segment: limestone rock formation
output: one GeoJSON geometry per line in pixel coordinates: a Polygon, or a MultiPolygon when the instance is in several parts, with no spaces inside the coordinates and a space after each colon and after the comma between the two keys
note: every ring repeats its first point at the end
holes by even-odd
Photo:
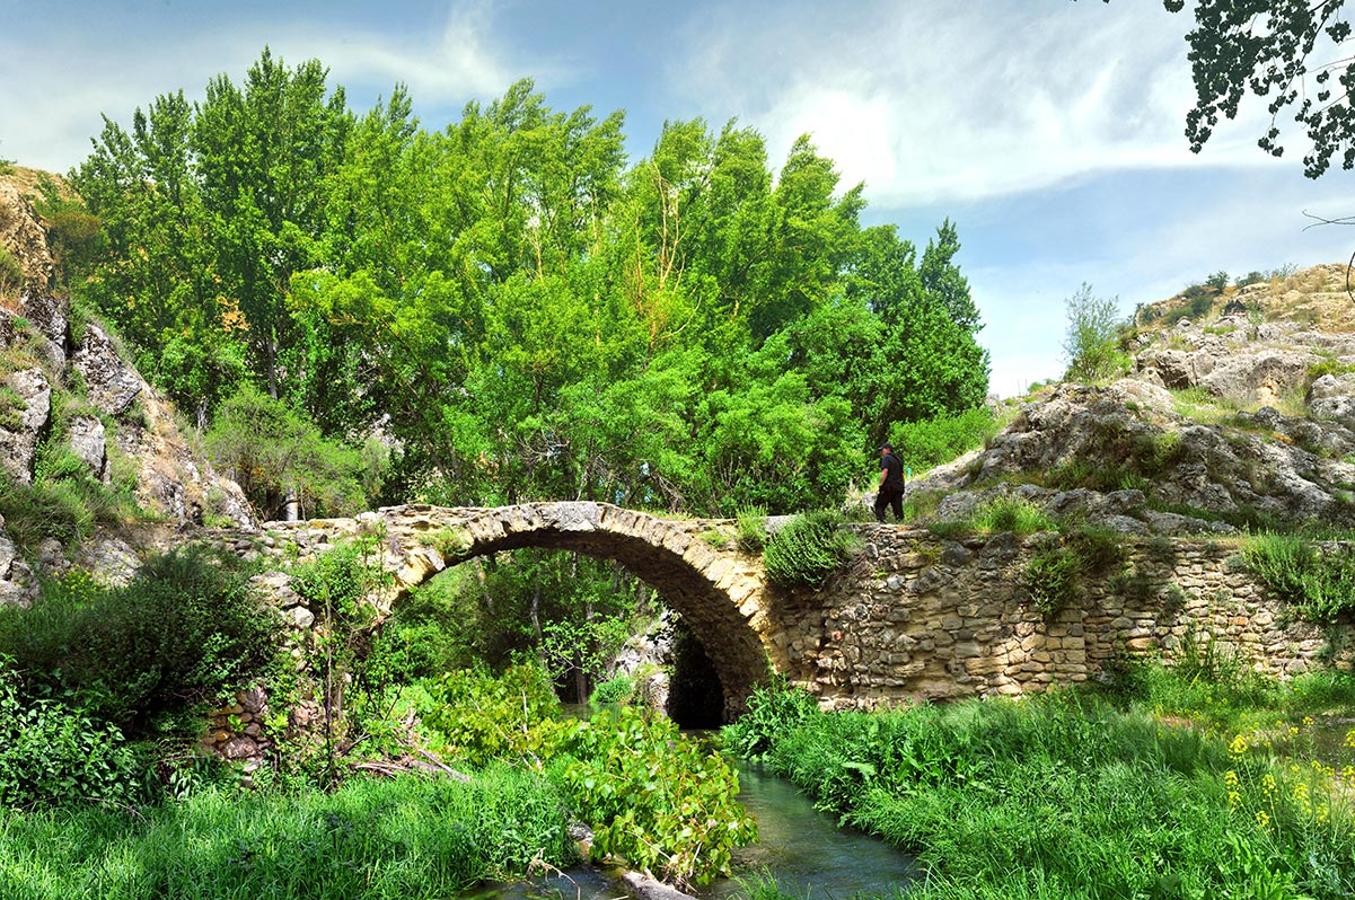
{"type": "Polygon", "coordinates": [[[138,504],[155,519],[155,527],[121,533],[102,527],[80,547],[49,546],[50,539],[25,548],[0,523],[0,603],[30,602],[36,591],[35,569],[60,570],[71,564],[88,568],[109,581],[125,581],[147,552],[172,546],[176,529],[208,521],[248,528],[256,525],[240,486],[220,475],[192,449],[176,422],[174,410],[139,374],[104,325],[87,321],[74,328],[68,298],[62,293],[42,222],[18,180],[0,175],[0,244],[19,261],[23,284],[0,286],[0,486],[33,484],[37,459],[47,450],[65,450],[88,469],[90,477],[115,489],[131,490],[138,504]]]}
{"type": "Polygon", "coordinates": [[[960,519],[999,494],[1018,494],[1058,519],[1077,518],[1128,533],[1216,533],[1246,526],[1314,521],[1355,527],[1355,304],[1335,287],[1332,267],[1316,267],[1280,285],[1256,285],[1238,292],[1249,311],[1178,321],[1165,328],[1145,328],[1131,339],[1135,354],[1131,375],[1107,385],[1058,384],[1029,398],[1010,425],[984,448],[938,469],[909,486],[910,495],[955,492],[938,504],[937,518],[960,519]]]}

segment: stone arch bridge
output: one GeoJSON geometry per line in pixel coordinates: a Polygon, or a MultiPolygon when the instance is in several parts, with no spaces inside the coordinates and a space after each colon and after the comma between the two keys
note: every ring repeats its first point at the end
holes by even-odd
{"type": "MultiPolygon", "coordinates": [[[[726,521],[669,518],[584,500],[522,504],[495,508],[448,508],[425,505],[393,506],[351,518],[268,523],[262,532],[216,532],[216,542],[240,554],[279,558],[309,558],[349,539],[372,535],[380,540],[383,567],[394,575],[392,587],[374,601],[382,613],[388,613],[400,596],[452,565],[501,551],[530,548],[570,550],[617,562],[652,587],[688,622],[715,668],[724,691],[726,714],[734,713],[771,667],[785,669],[786,647],[771,607],[771,599],[760,559],[737,551],[732,540],[718,549],[707,537],[713,529],[732,525],[726,521]]],[[[279,571],[255,579],[273,596],[293,626],[308,629],[315,619],[287,584],[287,576],[279,571]]]]}
{"type": "MultiPolygon", "coordinates": [[[[818,696],[823,706],[864,707],[916,699],[1029,693],[1088,680],[1127,653],[1159,653],[1170,660],[1185,635],[1210,636],[1259,670],[1286,676],[1332,663],[1348,669],[1355,663],[1355,636],[1347,625],[1339,642],[1316,626],[1300,622],[1236,561],[1237,545],[1206,538],[1140,539],[1126,536],[1121,546],[1124,579],[1085,573],[1074,601],[1048,615],[1039,610],[1024,586],[1027,563],[1061,538],[1048,533],[1020,539],[1010,533],[948,540],[924,530],[871,524],[855,525],[864,547],[859,557],[819,588],[778,589],[768,583],[760,558],[736,550],[730,521],[668,518],[594,502],[548,502],[493,508],[391,507],[350,518],[269,524],[255,532],[211,531],[202,539],[248,557],[283,560],[306,559],[356,536],[376,536],[394,585],[373,601],[386,613],[402,594],[452,565],[494,552],[530,547],[572,550],[617,561],[655,588],[689,623],[722,681],[726,717],[739,711],[752,687],[774,669],[818,696]],[[711,542],[711,532],[723,530],[728,540],[711,542]]],[[[242,691],[235,705],[216,712],[206,745],[228,757],[250,760],[268,751],[259,691],[242,691]]],[[[255,579],[298,633],[315,622],[282,566],[255,579]]]]}

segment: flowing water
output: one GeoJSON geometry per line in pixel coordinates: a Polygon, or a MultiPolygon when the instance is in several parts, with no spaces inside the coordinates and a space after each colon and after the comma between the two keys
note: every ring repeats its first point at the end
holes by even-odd
{"type": "MultiPolygon", "coordinates": [[[[725,898],[738,896],[742,889],[737,875],[765,875],[775,879],[781,888],[798,897],[840,898],[887,895],[910,881],[916,871],[909,856],[864,833],[839,829],[834,818],[813,808],[812,803],[788,782],[755,766],[740,766],[741,801],[758,822],[759,842],[735,852],[736,878],[718,881],[698,892],[700,897],[725,898]]],[[[506,885],[490,885],[470,895],[481,900],[505,898],[577,898],[581,900],[598,900],[630,896],[613,874],[580,865],[559,876],[506,885]]]]}

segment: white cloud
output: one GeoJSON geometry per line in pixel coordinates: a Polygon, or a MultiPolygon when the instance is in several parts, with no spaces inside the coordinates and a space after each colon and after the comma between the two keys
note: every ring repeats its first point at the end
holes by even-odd
{"type": "Polygon", "coordinates": [[[847,183],[865,180],[870,200],[885,207],[984,198],[1037,189],[1110,170],[1193,165],[1267,165],[1267,157],[1255,148],[1256,120],[1222,129],[1201,159],[1191,155],[1182,135],[1184,116],[1193,98],[1183,36],[1189,20],[1138,4],[1025,3],[878,3],[814,12],[777,21],[732,12],[716,23],[704,18],[672,73],[676,91],[698,97],[717,120],[732,109],[767,135],[772,153],[783,152],[799,133],[811,132],[820,150],[837,162],[847,183]]]}
{"type": "MultiPolygon", "coordinates": [[[[125,122],[133,109],[161,93],[182,88],[191,97],[199,97],[208,79],[221,71],[238,78],[265,44],[290,62],[318,56],[331,68],[331,82],[387,94],[398,81],[407,84],[419,105],[456,105],[502,91],[517,76],[510,52],[495,42],[493,8],[483,0],[450,5],[445,26],[422,37],[354,30],[336,19],[313,18],[304,21],[240,19],[229,7],[220,8],[221,22],[204,22],[192,35],[140,32],[141,43],[131,44],[71,29],[54,34],[27,34],[16,28],[0,38],[0,155],[33,166],[62,170],[88,155],[90,137],[101,129],[100,113],[125,122]]],[[[533,60],[533,70],[547,81],[563,76],[560,67],[547,60],[533,60]]]]}

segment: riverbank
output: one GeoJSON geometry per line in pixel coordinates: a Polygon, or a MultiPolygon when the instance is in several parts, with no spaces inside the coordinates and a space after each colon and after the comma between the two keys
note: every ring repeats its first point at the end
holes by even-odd
{"type": "MultiPolygon", "coordinates": [[[[874,713],[822,713],[806,698],[784,690],[761,691],[745,721],[726,730],[730,743],[796,784],[824,808],[916,855],[924,873],[911,898],[1183,896],[1348,897],[1355,893],[1355,822],[1351,801],[1355,780],[1355,737],[1347,737],[1337,760],[1299,756],[1326,706],[1351,703],[1355,688],[1348,677],[1324,677],[1323,686],[1280,688],[1290,705],[1283,715],[1299,715],[1303,696],[1315,701],[1283,731],[1288,741],[1258,741],[1182,718],[1170,723],[1152,711],[1152,697],[1097,691],[1062,691],[1018,702],[988,700],[874,713]]],[[[1157,680],[1159,699],[1172,682],[1179,700],[1203,682],[1155,668],[1142,676],[1157,680]]],[[[1239,716],[1245,703],[1233,699],[1239,716]]]]}

